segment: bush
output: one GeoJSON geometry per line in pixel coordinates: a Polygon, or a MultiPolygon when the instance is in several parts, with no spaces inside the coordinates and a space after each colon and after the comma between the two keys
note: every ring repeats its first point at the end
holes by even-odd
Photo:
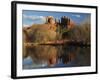
{"type": "Polygon", "coordinates": [[[90,30],[90,24],[86,23],[83,24],[77,25],[76,25],[73,29],[68,32],[69,33],[68,36],[70,36],[70,39],[77,40],[81,40],[86,42],[90,42],[90,32],[91,28],[90,30]]]}

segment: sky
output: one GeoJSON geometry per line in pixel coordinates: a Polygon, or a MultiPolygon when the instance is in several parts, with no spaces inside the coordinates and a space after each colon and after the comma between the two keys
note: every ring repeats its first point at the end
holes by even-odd
{"type": "Polygon", "coordinates": [[[91,14],[87,13],[82,13],[68,12],[57,12],[45,11],[41,11],[27,10],[23,10],[22,15],[23,17],[22,18],[23,26],[29,26],[33,24],[44,24],[46,21],[45,17],[48,16],[53,16],[55,18],[61,19],[62,16],[67,16],[68,17],[76,23],[74,24],[79,24],[85,21],[86,20],[90,20],[90,18],[91,14]]]}

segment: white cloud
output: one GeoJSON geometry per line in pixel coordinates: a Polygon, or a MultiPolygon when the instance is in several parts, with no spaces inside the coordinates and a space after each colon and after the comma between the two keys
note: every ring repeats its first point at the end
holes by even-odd
{"type": "Polygon", "coordinates": [[[23,15],[24,18],[30,20],[34,20],[32,21],[37,20],[41,20],[46,21],[46,18],[43,16],[33,16],[35,15],[31,16],[27,15],[23,15]]]}
{"type": "Polygon", "coordinates": [[[79,15],[71,15],[77,17],[78,18],[82,17],[79,15]]]}
{"type": "Polygon", "coordinates": [[[23,23],[23,27],[28,27],[32,25],[24,24],[23,23]]]}

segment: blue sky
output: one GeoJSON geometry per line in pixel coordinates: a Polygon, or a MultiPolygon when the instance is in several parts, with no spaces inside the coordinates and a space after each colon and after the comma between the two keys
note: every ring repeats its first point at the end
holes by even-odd
{"type": "Polygon", "coordinates": [[[23,16],[22,18],[23,26],[29,26],[33,24],[41,24],[45,23],[46,20],[45,19],[46,16],[53,16],[55,18],[61,19],[62,16],[67,16],[73,20],[76,24],[80,24],[82,22],[86,20],[90,20],[90,15],[92,14],[86,13],[78,13],[72,12],[74,13],[66,12],[57,12],[45,11],[41,11],[27,10],[23,10],[23,14],[22,12],[23,16]]]}

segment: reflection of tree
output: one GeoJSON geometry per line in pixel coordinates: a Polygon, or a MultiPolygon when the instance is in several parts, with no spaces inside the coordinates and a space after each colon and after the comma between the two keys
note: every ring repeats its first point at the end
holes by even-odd
{"type": "Polygon", "coordinates": [[[90,47],[84,47],[80,49],[77,56],[76,57],[76,61],[78,66],[90,66],[91,64],[91,52],[90,47]]]}
{"type": "Polygon", "coordinates": [[[63,46],[63,51],[61,55],[60,54],[60,59],[64,64],[68,64],[67,63],[72,61],[73,59],[74,61],[79,50],[78,47],[74,47],[70,46],[69,47],[67,46],[63,46]]]}
{"type": "Polygon", "coordinates": [[[58,64],[60,63],[65,64],[66,64],[70,63],[74,61],[75,62],[75,66],[74,64],[73,67],[76,66],[82,66],[86,65],[84,66],[88,65],[86,66],[90,65],[90,48],[84,48],[72,46],[63,46],[65,45],[61,46],[57,46],[45,45],[37,45],[39,46],[35,46],[32,48],[28,48],[26,49],[28,53],[28,57],[29,56],[32,58],[33,64],[37,65],[42,64],[40,65],[45,64],[49,67],[54,67],[58,64]]]}

